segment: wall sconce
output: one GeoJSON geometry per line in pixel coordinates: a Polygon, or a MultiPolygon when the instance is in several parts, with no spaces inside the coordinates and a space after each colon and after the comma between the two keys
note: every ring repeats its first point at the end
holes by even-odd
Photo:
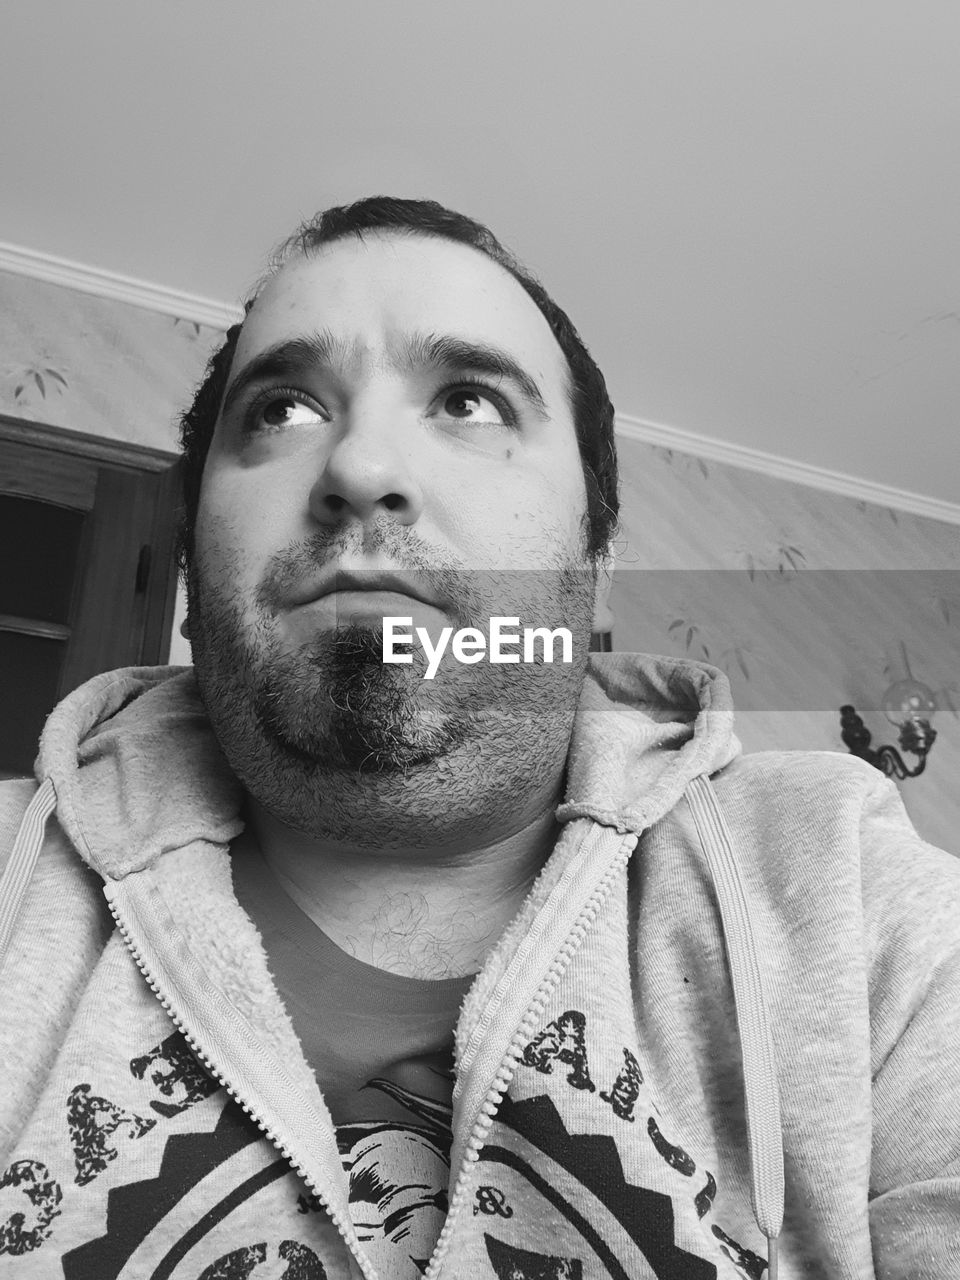
{"type": "Polygon", "coordinates": [[[935,696],[927,686],[911,678],[896,682],[887,691],[883,699],[882,708],[888,720],[899,728],[899,742],[901,749],[919,757],[915,767],[909,768],[896,748],[887,744],[875,749],[870,747],[871,735],[851,704],[840,707],[842,740],[851,752],[882,771],[886,776],[901,779],[918,776],[924,771],[927,755],[937,736],[930,722],[936,709],[935,696]]]}

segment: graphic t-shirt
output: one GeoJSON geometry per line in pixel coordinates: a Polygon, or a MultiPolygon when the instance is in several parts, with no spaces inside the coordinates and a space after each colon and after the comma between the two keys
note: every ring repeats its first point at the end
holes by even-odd
{"type": "Polygon", "coordinates": [[[424,1271],[447,1213],[453,1081],[453,1033],[460,1007],[473,976],[427,981],[397,975],[359,961],[332,942],[284,891],[267,866],[252,836],[245,832],[232,848],[234,887],[239,901],[261,933],[272,975],[334,1120],[341,1157],[348,1176],[351,1211],[358,1235],[382,1275],[415,1276],[424,1271]]]}

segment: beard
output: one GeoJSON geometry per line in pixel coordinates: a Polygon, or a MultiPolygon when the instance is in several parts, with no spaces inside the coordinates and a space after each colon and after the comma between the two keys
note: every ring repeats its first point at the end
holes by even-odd
{"type": "Polygon", "coordinates": [[[387,665],[382,660],[383,627],[348,624],[318,635],[315,641],[289,653],[268,642],[251,651],[240,635],[229,647],[231,657],[239,653],[248,673],[253,714],[262,733],[280,751],[327,770],[363,773],[402,772],[437,759],[463,741],[468,731],[469,707],[437,704],[443,701],[430,686],[420,687],[426,666],[421,654],[414,652],[410,666],[387,665]]]}
{"type": "Polygon", "coordinates": [[[342,825],[331,813],[349,795],[370,801],[372,787],[398,821],[415,779],[412,813],[464,802],[480,780],[477,771],[486,765],[493,787],[535,785],[557,764],[557,742],[565,755],[586,663],[594,593],[595,570],[583,563],[541,570],[479,571],[436,565],[436,555],[409,530],[386,524],[377,532],[376,547],[441,602],[453,629],[471,626],[486,634],[491,616],[519,617],[523,626],[567,627],[574,635],[574,662],[548,664],[540,657],[531,664],[460,664],[445,656],[433,680],[424,679],[428,659],[415,644],[410,664],[386,664],[382,653],[383,627],[353,623],[319,630],[295,648],[282,638],[279,615],[293,585],[307,580],[322,565],[353,549],[340,534],[325,531],[274,556],[248,608],[228,586],[234,577],[229,562],[211,582],[200,560],[188,575],[189,624],[200,693],[226,758],[249,792],[273,812],[300,829],[332,833],[342,825]]]}

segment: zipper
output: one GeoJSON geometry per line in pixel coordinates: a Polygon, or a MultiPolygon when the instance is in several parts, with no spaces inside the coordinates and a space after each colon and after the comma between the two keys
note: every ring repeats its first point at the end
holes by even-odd
{"type": "MultiPolygon", "coordinates": [[[[471,1189],[472,1174],[518,1062],[539,1023],[548,1000],[596,918],[614,882],[629,859],[640,837],[632,832],[624,837],[568,930],[519,1021],[479,1109],[463,1153],[446,1218],[423,1279],[438,1280],[464,1204],[471,1189]]],[[[333,1223],[365,1280],[380,1280],[375,1268],[350,1238],[356,1233],[350,1218],[333,1208],[305,1167],[262,1116],[237,1091],[180,1017],[156,980],[108,891],[108,905],[125,945],[152,992],[204,1068],[252,1120],[303,1182],[333,1223]]]]}
{"type": "Polygon", "coordinates": [[[514,1075],[518,1061],[541,1019],[545,1005],[596,918],[614,881],[628,861],[638,841],[638,836],[629,834],[580,912],[536,990],[514,1034],[481,1105],[464,1152],[445,1222],[423,1280],[438,1280],[460,1212],[471,1188],[473,1169],[485,1144],[503,1097],[514,1075]]]}
{"type": "Polygon", "coordinates": [[[351,1256],[356,1262],[366,1280],[380,1280],[368,1259],[354,1249],[344,1225],[346,1220],[343,1214],[333,1209],[310,1175],[266,1122],[229,1082],[225,1075],[191,1034],[175,1011],[171,1003],[162,992],[149,970],[112,900],[108,899],[108,905],[125,945],[133,958],[141,974],[169,1018],[183,1036],[191,1050],[205,1069],[258,1127],[298,1176],[335,1225],[351,1256]]]}

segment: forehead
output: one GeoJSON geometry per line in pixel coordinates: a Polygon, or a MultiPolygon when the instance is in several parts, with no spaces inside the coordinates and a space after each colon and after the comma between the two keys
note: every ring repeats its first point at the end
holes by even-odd
{"type": "Polygon", "coordinates": [[[523,367],[557,395],[565,393],[568,381],[566,360],[540,310],[514,277],[484,254],[465,245],[432,237],[379,232],[337,241],[289,260],[265,285],[244,322],[234,360],[234,368],[270,345],[326,329],[340,340],[341,349],[366,354],[392,350],[405,334],[426,332],[491,343],[509,351],[523,367]]]}

